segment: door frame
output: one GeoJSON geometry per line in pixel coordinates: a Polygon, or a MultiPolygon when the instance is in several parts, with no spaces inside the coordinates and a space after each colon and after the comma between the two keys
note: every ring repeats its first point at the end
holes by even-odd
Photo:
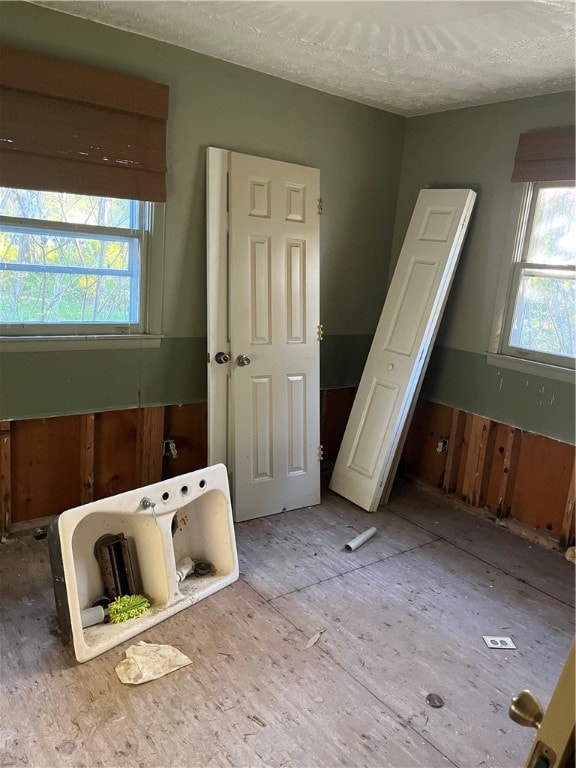
{"type": "Polygon", "coordinates": [[[230,151],[208,146],[206,158],[207,206],[207,394],[208,398],[207,409],[208,465],[223,463],[228,467],[229,481],[232,473],[233,457],[229,455],[232,445],[230,432],[233,424],[229,410],[229,392],[231,364],[213,365],[213,360],[218,352],[230,353],[228,285],[228,169],[230,151]]]}

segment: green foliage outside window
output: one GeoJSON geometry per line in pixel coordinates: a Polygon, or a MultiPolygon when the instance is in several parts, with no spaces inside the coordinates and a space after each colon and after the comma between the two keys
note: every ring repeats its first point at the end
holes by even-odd
{"type": "Polygon", "coordinates": [[[576,277],[574,270],[576,263],[576,223],[575,210],[576,198],[574,186],[551,186],[538,188],[534,203],[532,223],[517,285],[517,292],[510,334],[510,346],[543,353],[573,358],[576,354],[576,277]]]}
{"type": "Polygon", "coordinates": [[[138,203],[127,200],[35,191],[0,188],[0,323],[9,324],[32,323],[130,323],[138,320],[138,296],[140,273],[140,244],[136,230],[140,228],[138,203]]]}

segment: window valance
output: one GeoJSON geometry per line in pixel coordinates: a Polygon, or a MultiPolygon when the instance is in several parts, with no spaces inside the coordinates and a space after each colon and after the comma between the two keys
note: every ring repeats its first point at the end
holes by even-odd
{"type": "Polygon", "coordinates": [[[2,47],[0,51],[0,186],[164,202],[166,198],[166,126],[168,114],[168,86],[125,74],[18,49],[2,47]]]}
{"type": "Polygon", "coordinates": [[[517,149],[511,182],[535,182],[568,181],[575,179],[575,127],[571,126],[566,128],[554,128],[530,131],[520,135],[517,149]]]}

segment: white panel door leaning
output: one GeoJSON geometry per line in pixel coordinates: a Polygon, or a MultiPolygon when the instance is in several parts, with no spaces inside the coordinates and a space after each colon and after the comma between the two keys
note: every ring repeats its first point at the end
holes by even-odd
{"type": "MultiPolygon", "coordinates": [[[[210,461],[225,460],[230,472],[236,521],[316,504],[320,502],[319,413],[319,218],[318,214],[319,170],[230,152],[228,158],[228,267],[211,264],[211,244],[222,242],[222,228],[212,227],[209,212],[209,297],[218,292],[211,283],[227,281],[227,301],[211,301],[220,310],[215,318],[209,309],[209,325],[221,339],[209,337],[209,396],[219,400],[209,404],[209,436],[214,445],[226,446],[226,456],[210,454],[210,461]],[[230,359],[221,364],[214,357],[224,347],[230,359]],[[228,322],[223,322],[223,311],[228,312],[228,322]]],[[[224,150],[209,150],[209,166],[220,167],[209,184],[209,207],[211,188],[218,200],[218,181],[224,150]]]]}
{"type": "Polygon", "coordinates": [[[368,511],[374,511],[381,501],[383,491],[388,494],[405,433],[405,429],[426,368],[453,277],[476,195],[472,190],[439,190],[421,190],[418,198],[355,399],[330,483],[330,488],[368,511]]]}

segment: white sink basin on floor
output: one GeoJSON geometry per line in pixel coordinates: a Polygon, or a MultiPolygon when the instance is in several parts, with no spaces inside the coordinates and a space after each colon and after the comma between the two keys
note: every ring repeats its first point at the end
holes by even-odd
{"type": "Polygon", "coordinates": [[[226,466],[220,464],[64,511],[54,522],[48,535],[56,600],[61,630],[72,637],[76,659],[83,662],[93,658],[234,582],[239,573],[226,466]],[[102,623],[83,628],[81,613],[104,595],[104,581],[94,550],[95,543],[105,534],[123,534],[127,539],[137,592],[149,600],[151,608],[140,616],[118,624],[102,623]],[[192,575],[179,582],[175,565],[185,557],[210,562],[214,567],[213,573],[204,576],[192,575]]]}

